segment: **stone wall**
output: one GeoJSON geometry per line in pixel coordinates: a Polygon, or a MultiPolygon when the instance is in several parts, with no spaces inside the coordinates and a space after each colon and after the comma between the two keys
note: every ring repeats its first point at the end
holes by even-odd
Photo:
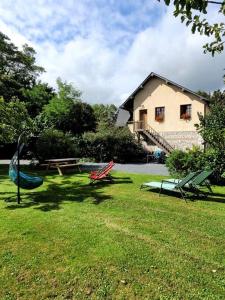
{"type": "MultiPolygon", "coordinates": [[[[159,132],[159,133],[170,145],[176,149],[185,150],[188,148],[192,148],[194,146],[192,145],[198,146],[203,149],[203,141],[200,135],[195,131],[186,131],[182,132],[178,131],[173,131],[169,132],[159,132]]],[[[140,135],[139,137],[139,141],[142,145],[144,149],[151,152],[152,152],[159,148],[150,140],[140,135]]],[[[135,137],[138,139],[138,136],[135,137]]]]}
{"type": "Polygon", "coordinates": [[[192,148],[193,145],[200,146],[202,149],[203,147],[203,141],[200,135],[195,131],[182,131],[184,132],[178,131],[172,131],[170,132],[161,132],[160,135],[162,135],[167,141],[169,143],[175,148],[178,149],[185,150],[188,148],[192,148]]]}

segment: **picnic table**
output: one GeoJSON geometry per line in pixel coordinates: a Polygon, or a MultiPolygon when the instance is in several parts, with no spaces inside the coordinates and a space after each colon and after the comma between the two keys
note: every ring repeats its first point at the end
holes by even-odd
{"type": "Polygon", "coordinates": [[[63,175],[62,169],[69,168],[75,166],[77,166],[79,171],[81,172],[80,166],[81,164],[79,162],[80,158],[62,158],[58,159],[49,159],[44,161],[47,163],[47,170],[49,170],[51,168],[56,168],[61,176],[63,175]]]}

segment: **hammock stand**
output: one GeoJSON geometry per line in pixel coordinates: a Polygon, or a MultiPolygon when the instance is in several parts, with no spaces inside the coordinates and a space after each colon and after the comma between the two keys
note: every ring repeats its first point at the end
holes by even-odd
{"type": "Polygon", "coordinates": [[[9,167],[9,176],[11,180],[11,182],[12,180],[16,186],[17,184],[17,203],[20,204],[21,200],[20,192],[20,188],[26,189],[31,190],[29,189],[34,189],[42,185],[44,180],[40,177],[32,176],[20,171],[20,155],[23,149],[24,145],[24,143],[22,143],[22,138],[24,134],[23,132],[18,138],[17,147],[16,151],[11,160],[9,167]]]}

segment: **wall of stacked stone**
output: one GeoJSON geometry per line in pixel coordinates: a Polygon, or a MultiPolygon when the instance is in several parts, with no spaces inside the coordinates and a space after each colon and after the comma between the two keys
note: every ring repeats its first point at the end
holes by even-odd
{"type": "Polygon", "coordinates": [[[171,132],[161,132],[160,135],[162,135],[167,141],[169,143],[176,149],[186,150],[188,148],[192,148],[193,145],[200,146],[198,147],[203,148],[203,141],[201,136],[195,131],[182,131],[184,132],[178,131],[175,131],[171,132]]]}

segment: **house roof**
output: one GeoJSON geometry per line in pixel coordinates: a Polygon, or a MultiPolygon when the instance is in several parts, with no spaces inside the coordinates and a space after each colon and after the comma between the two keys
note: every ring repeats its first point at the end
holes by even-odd
{"type": "Polygon", "coordinates": [[[145,84],[149,82],[153,77],[158,78],[164,81],[168,84],[174,85],[175,86],[179,88],[184,92],[187,92],[192,94],[199,98],[199,99],[204,101],[208,102],[210,101],[206,98],[194,92],[189,89],[174,82],[168,79],[153,72],[151,72],[144,80],[134,91],[124,102],[124,103],[119,107],[124,108],[126,104],[132,100],[133,100],[136,95],[137,94],[143,89],[145,84]]]}

